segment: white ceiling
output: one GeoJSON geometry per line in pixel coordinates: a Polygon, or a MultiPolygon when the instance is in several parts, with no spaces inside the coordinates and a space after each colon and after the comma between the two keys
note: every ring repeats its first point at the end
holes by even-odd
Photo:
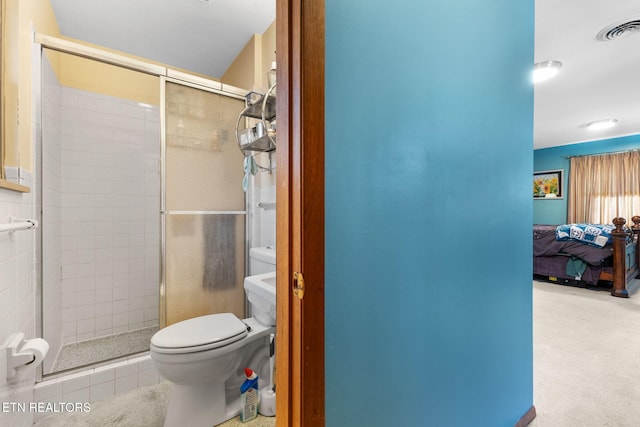
{"type": "Polygon", "coordinates": [[[640,0],[536,0],[535,62],[558,60],[563,63],[560,73],[553,79],[537,84],[535,88],[534,147],[541,148],[640,133],[640,31],[611,41],[600,41],[595,38],[598,32],[609,25],[640,18],[640,0]],[[618,118],[618,125],[612,129],[596,132],[590,131],[583,126],[589,122],[606,118],[618,118]]]}
{"type": "MultiPolygon", "coordinates": [[[[634,0],[536,0],[535,62],[557,60],[564,64],[558,77],[535,86],[534,149],[640,133],[640,31],[616,40],[604,42],[596,40],[596,34],[607,25],[640,18],[640,1],[634,0]],[[615,128],[599,132],[587,131],[585,124],[602,118],[616,118],[620,121],[615,128]]],[[[219,78],[254,33],[262,34],[275,19],[275,0],[51,0],[62,35],[71,37],[214,77],[219,78]]]]}
{"type": "Polygon", "coordinates": [[[113,49],[216,78],[220,78],[254,33],[261,34],[275,21],[275,0],[50,0],[62,35],[113,49]]]}

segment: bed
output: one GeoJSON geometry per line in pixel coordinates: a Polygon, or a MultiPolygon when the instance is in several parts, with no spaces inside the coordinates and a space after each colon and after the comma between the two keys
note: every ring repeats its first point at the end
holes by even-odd
{"type": "Polygon", "coordinates": [[[613,219],[613,227],[584,224],[543,225],[537,224],[533,226],[533,273],[535,278],[560,283],[581,286],[607,286],[611,288],[611,296],[628,298],[627,284],[639,274],[640,240],[640,216],[633,216],[631,227],[625,227],[626,220],[620,217],[613,219]],[[574,239],[570,230],[578,227],[600,227],[594,234],[598,235],[597,239],[574,239]]]}

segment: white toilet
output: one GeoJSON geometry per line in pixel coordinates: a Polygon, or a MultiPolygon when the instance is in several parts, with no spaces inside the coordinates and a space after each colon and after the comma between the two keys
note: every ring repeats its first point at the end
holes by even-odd
{"type": "Polygon", "coordinates": [[[151,338],[150,355],[160,375],[173,383],[164,426],[170,427],[187,425],[191,427],[212,427],[240,414],[240,387],[245,378],[244,368],[248,367],[257,372],[261,388],[269,382],[269,348],[270,334],[275,333],[275,250],[267,248],[257,248],[250,251],[250,271],[255,275],[245,278],[244,286],[250,305],[252,317],[242,320],[230,313],[207,315],[179,322],[162,329],[151,338]]]}

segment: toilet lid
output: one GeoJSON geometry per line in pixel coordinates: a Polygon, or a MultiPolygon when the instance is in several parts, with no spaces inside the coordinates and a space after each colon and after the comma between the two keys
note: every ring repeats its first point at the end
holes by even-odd
{"type": "Polygon", "coordinates": [[[202,316],[182,321],[166,327],[155,333],[151,339],[151,345],[157,351],[163,353],[184,353],[202,351],[224,346],[244,338],[247,334],[247,325],[231,313],[217,314],[202,316]]]}

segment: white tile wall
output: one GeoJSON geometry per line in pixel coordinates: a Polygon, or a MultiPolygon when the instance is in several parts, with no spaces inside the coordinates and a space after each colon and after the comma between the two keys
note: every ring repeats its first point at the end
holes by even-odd
{"type": "MultiPolygon", "coordinates": [[[[152,287],[157,292],[159,261],[159,123],[157,111],[146,112],[129,105],[130,117],[123,118],[122,111],[115,107],[100,118],[102,123],[119,124],[129,123],[128,132],[110,125],[81,138],[78,123],[65,123],[78,135],[63,140],[59,117],[70,113],[53,109],[42,115],[52,142],[44,148],[48,163],[43,162],[45,192],[43,208],[49,216],[43,219],[41,229],[49,224],[62,222],[63,207],[69,200],[79,204],[71,214],[78,214],[77,223],[94,222],[93,226],[81,224],[82,233],[76,233],[67,227],[45,227],[55,232],[47,247],[50,257],[42,264],[47,276],[54,279],[48,294],[49,311],[59,313],[47,319],[44,324],[62,332],[47,337],[54,352],[65,330],[77,334],[78,328],[86,328],[87,334],[95,333],[95,328],[112,329],[115,322],[122,328],[157,325],[157,296],[150,297],[152,287]],[[75,163],[66,175],[78,173],[79,179],[63,175],[65,153],[67,159],[88,158],[98,163],[83,167],[75,163]],[[65,256],[62,252],[76,250],[76,259],[72,261],[66,253],[68,270],[76,275],[64,283],[59,265],[54,265],[65,256]],[[113,147],[91,145],[91,137],[112,133],[116,141],[113,147]],[[87,233],[96,229],[98,221],[110,221],[114,235],[87,233]],[[73,196],[63,197],[64,178],[72,179],[73,196]],[[89,316],[88,306],[94,308],[93,328],[89,319],[79,327],[78,317],[89,316]],[[93,186],[100,189],[101,198],[87,196],[86,189],[93,186]],[[118,198],[113,192],[116,181],[118,188],[126,188],[125,197],[118,198]],[[101,170],[99,156],[111,159],[110,167],[101,170]],[[136,161],[130,159],[133,154],[152,148],[153,154],[148,152],[136,161]],[[104,273],[88,280],[76,280],[93,271],[104,273]],[[106,289],[113,283],[120,283],[126,292],[106,289]],[[138,299],[129,305],[129,291],[132,287],[139,290],[132,292],[138,299]],[[77,306],[78,297],[70,295],[76,291],[85,293],[79,298],[85,305],[77,306]],[[144,191],[157,187],[157,195],[144,191]],[[128,227],[120,228],[118,221],[127,222],[128,227]],[[140,277],[144,277],[145,285],[137,286],[140,277]],[[129,150],[123,155],[124,145],[125,139],[129,150]],[[63,229],[71,237],[62,238],[63,229]],[[91,295],[94,282],[98,291],[91,295]],[[86,207],[79,202],[90,202],[86,207]]],[[[0,378],[0,402],[26,404],[30,402],[90,402],[124,392],[140,386],[155,384],[161,380],[147,355],[119,363],[40,383],[34,387],[36,376],[35,369],[25,369],[9,384],[0,378]]],[[[36,230],[24,230],[11,233],[0,233],[0,345],[14,333],[22,331],[27,339],[36,337],[36,230]]],[[[9,217],[35,218],[39,209],[34,202],[39,199],[39,184],[31,174],[20,168],[7,168],[8,178],[31,188],[31,193],[21,193],[0,189],[0,223],[7,222],[9,217]]],[[[31,426],[36,418],[48,415],[31,411],[8,410],[0,409],[0,426],[31,426]]],[[[40,141],[40,87],[34,84],[33,141],[40,141]]],[[[42,102],[62,103],[62,88],[45,87],[53,82],[45,70],[42,80],[49,99],[42,102]]],[[[99,110],[88,108],[100,104],[110,104],[93,99],[94,104],[83,104],[84,111],[74,111],[79,117],[97,117],[99,110]]],[[[40,67],[34,67],[33,82],[40,82],[40,67]]],[[[40,61],[39,51],[34,51],[34,61],[40,61]]],[[[0,346],[0,356],[6,351],[0,346]]]]}
{"type": "MultiPolygon", "coordinates": [[[[59,195],[59,227],[60,235],[51,237],[52,245],[59,245],[60,263],[60,306],[62,343],[70,343],[158,324],[160,232],[160,128],[158,108],[144,108],[135,102],[60,86],[59,106],[53,107],[53,101],[44,104],[59,111],[59,147],[50,148],[59,152],[51,155],[52,169],[60,165],[61,172],[59,193],[44,198],[56,202],[59,195]]],[[[49,154],[48,147],[56,143],[45,140],[45,153],[49,154]]]]}
{"type": "MultiPolygon", "coordinates": [[[[35,337],[35,287],[36,283],[35,268],[35,230],[23,230],[21,231],[0,233],[0,344],[6,343],[7,339],[14,333],[23,332],[28,340],[35,337]]],[[[6,223],[9,217],[26,218],[35,218],[34,193],[21,193],[0,189],[0,223],[6,223]]],[[[0,377],[0,402],[18,403],[29,402],[33,400],[33,385],[35,381],[35,370],[27,368],[18,374],[14,382],[6,383],[0,377]]],[[[4,411],[0,409],[0,426],[30,426],[33,421],[33,415],[27,411],[4,411]]],[[[33,178],[20,169],[21,183],[33,187],[33,178]]],[[[5,352],[3,344],[0,351],[5,352]]]]}
{"type": "Polygon", "coordinates": [[[249,216],[251,223],[251,236],[250,247],[258,247],[275,245],[276,241],[276,207],[259,208],[257,205],[261,202],[268,203],[273,203],[276,201],[275,170],[272,175],[262,172],[252,180],[253,184],[251,190],[249,206],[249,216]]]}
{"type": "MultiPolygon", "coordinates": [[[[154,385],[164,380],[157,372],[149,355],[130,358],[124,361],[110,364],[44,381],[37,384],[33,391],[33,401],[47,403],[91,403],[122,394],[140,387],[154,385]]],[[[44,412],[36,412],[34,416],[36,421],[52,414],[44,412]]]]}
{"type": "Polygon", "coordinates": [[[42,182],[44,186],[44,197],[42,201],[42,208],[44,215],[41,219],[41,230],[46,230],[47,237],[44,241],[44,251],[47,255],[43,262],[43,277],[47,277],[46,284],[43,288],[43,298],[46,302],[43,306],[43,316],[46,320],[43,324],[43,334],[50,346],[50,350],[43,363],[44,372],[50,372],[53,367],[57,355],[62,345],[62,321],[63,317],[61,306],[62,283],[61,274],[61,242],[60,229],[62,202],[62,175],[61,152],[60,115],[61,88],[49,61],[43,58],[42,65],[42,116],[42,127],[43,137],[46,142],[42,156],[42,182]]]}
{"type": "MultiPolygon", "coordinates": [[[[276,239],[276,207],[268,207],[266,208],[262,208],[258,210],[260,237],[259,246],[275,245],[276,239]]],[[[271,186],[261,187],[259,193],[260,202],[274,203],[276,199],[276,189],[275,185],[269,185],[271,186]]]]}

